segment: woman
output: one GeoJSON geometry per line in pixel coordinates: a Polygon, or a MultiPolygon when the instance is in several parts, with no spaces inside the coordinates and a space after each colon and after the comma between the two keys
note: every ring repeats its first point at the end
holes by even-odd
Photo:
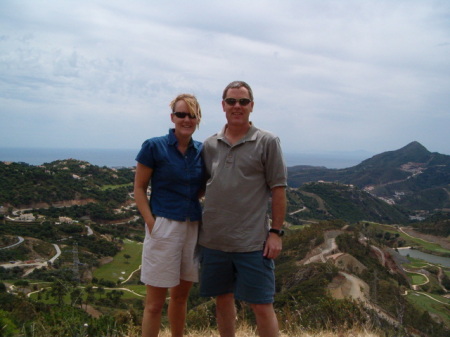
{"type": "Polygon", "coordinates": [[[143,247],[141,280],[146,286],[146,296],[142,327],[142,337],[158,336],[162,311],[166,298],[168,289],[170,289],[168,315],[172,336],[183,336],[185,321],[188,295],[193,282],[198,282],[198,262],[194,255],[197,241],[198,226],[201,219],[201,208],[199,200],[202,188],[204,170],[201,155],[202,143],[192,139],[192,135],[200,123],[201,115],[200,105],[194,95],[181,94],[170,103],[171,111],[171,121],[175,124],[167,135],[146,140],[136,158],[137,163],[134,186],[134,193],[137,206],[146,224],[145,228],[146,234],[143,247]],[[147,188],[151,180],[151,192],[150,203],[147,196],[147,188]]]}

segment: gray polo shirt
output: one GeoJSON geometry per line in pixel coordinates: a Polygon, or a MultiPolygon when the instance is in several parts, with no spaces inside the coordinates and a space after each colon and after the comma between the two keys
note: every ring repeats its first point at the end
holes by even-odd
{"type": "Polygon", "coordinates": [[[271,189],[278,186],[287,186],[287,172],[281,149],[279,138],[270,132],[258,129],[252,125],[247,134],[242,140],[232,146],[228,142],[224,136],[225,129],[205,140],[203,150],[203,156],[209,178],[207,182],[202,222],[199,237],[199,244],[207,248],[231,252],[248,252],[262,250],[267,237],[269,225],[268,208],[271,189]]]}

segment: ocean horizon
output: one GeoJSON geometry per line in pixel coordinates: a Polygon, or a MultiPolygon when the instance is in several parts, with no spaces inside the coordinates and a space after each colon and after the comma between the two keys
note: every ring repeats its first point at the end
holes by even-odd
{"type": "MultiPolygon", "coordinates": [[[[23,162],[32,165],[40,165],[58,160],[75,159],[85,161],[97,166],[116,167],[131,167],[136,166],[135,158],[140,149],[105,149],[83,148],[14,148],[0,147],[0,161],[5,162],[23,162]]],[[[362,161],[371,157],[372,155],[364,151],[357,151],[355,152],[315,153],[284,153],[286,164],[289,167],[300,165],[321,166],[334,169],[345,168],[354,166],[358,164],[362,161]]]]}

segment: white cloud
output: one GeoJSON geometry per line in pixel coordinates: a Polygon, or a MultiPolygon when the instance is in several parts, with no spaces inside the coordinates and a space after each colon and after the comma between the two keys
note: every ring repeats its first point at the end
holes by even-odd
{"type": "Polygon", "coordinates": [[[0,4],[0,143],[10,146],[29,146],[31,138],[33,146],[102,147],[123,148],[139,146],[144,138],[165,133],[170,126],[168,104],[175,94],[185,91],[197,94],[205,116],[196,137],[201,140],[218,130],[225,122],[220,102],[223,87],[232,80],[243,79],[253,86],[256,103],[252,118],[256,125],[279,134],[286,150],[290,152],[348,150],[364,149],[374,152],[391,150],[417,139],[431,150],[450,154],[450,139],[443,125],[449,125],[450,50],[449,3],[443,0],[425,2],[421,1],[236,1],[219,2],[201,1],[115,1],[4,1],[0,4]]]}

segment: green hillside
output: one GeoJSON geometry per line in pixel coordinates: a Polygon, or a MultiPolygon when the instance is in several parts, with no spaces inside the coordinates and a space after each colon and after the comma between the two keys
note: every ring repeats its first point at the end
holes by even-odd
{"type": "Polygon", "coordinates": [[[0,162],[0,205],[17,207],[28,206],[39,203],[51,204],[71,200],[83,200],[92,199],[96,201],[114,201],[122,203],[126,200],[128,191],[133,181],[134,173],[129,169],[114,169],[92,165],[90,163],[72,159],[67,159],[44,164],[40,166],[34,166],[23,163],[10,163],[0,162]],[[117,189],[105,189],[101,187],[110,185],[123,187],[117,189]]]}
{"type": "MultiPolygon", "coordinates": [[[[445,209],[448,186],[448,156],[430,153],[418,143],[412,143],[405,148],[375,156],[352,168],[340,170],[306,167],[289,168],[288,206],[282,255],[276,260],[276,310],[284,336],[297,336],[299,332],[333,331],[341,334],[349,329],[378,331],[380,336],[409,336],[418,335],[443,337],[449,335],[450,321],[448,301],[444,296],[450,287],[450,269],[402,257],[395,251],[398,247],[411,246],[430,252],[447,252],[447,248],[441,246],[449,232],[448,213],[445,209]],[[424,214],[435,214],[425,220],[413,223],[416,230],[442,236],[433,243],[412,237],[399,227],[409,222],[409,216],[419,205],[424,214]]],[[[14,336],[61,336],[76,335],[129,337],[139,335],[145,288],[139,281],[139,264],[144,232],[144,226],[131,197],[134,169],[110,169],[71,159],[35,166],[19,163],[0,163],[0,241],[0,269],[0,330],[0,334],[14,336]],[[19,215],[29,211],[37,218],[33,221],[20,220],[19,215]],[[43,267],[26,274],[32,263],[44,263],[43,267]],[[55,244],[62,254],[52,263],[47,263],[56,253],[55,244]],[[19,241],[20,236],[24,242],[10,248],[6,247],[19,241]],[[61,222],[60,217],[69,217],[69,222],[61,222]],[[16,210],[25,206],[30,210],[16,210]]],[[[190,331],[205,331],[216,328],[213,300],[200,297],[195,284],[189,297],[187,325],[190,331]]],[[[254,326],[254,317],[249,307],[237,302],[239,325],[254,326]]]]}
{"type": "Polygon", "coordinates": [[[375,196],[384,198],[395,204],[410,210],[426,210],[430,212],[437,210],[450,209],[450,156],[430,152],[418,142],[413,142],[398,150],[385,152],[374,156],[353,167],[342,169],[327,169],[322,167],[296,166],[288,168],[288,184],[292,187],[299,187],[306,183],[320,180],[354,185],[361,189],[366,190],[375,196]]]}
{"type": "Polygon", "coordinates": [[[288,199],[288,221],[294,224],[301,224],[303,220],[315,220],[340,219],[354,223],[360,221],[373,221],[381,223],[405,223],[409,221],[407,211],[399,209],[398,207],[391,205],[352,185],[347,185],[335,183],[315,182],[313,183],[307,183],[298,188],[289,188],[287,193],[288,199]],[[294,212],[297,210],[301,210],[301,212],[294,212]]]}

